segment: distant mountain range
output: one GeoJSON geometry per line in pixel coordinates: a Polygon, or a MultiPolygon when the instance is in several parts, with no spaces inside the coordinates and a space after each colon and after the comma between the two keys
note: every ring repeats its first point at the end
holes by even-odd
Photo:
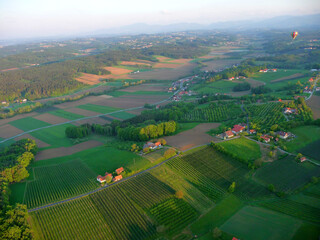
{"type": "Polygon", "coordinates": [[[320,14],[314,14],[316,15],[294,16],[283,16],[262,20],[252,20],[234,21],[220,22],[204,25],[206,24],[188,23],[182,23],[166,25],[151,25],[143,23],[138,23],[114,28],[104,29],[87,34],[90,35],[121,35],[150,34],[172,32],[192,30],[246,30],[246,29],[250,30],[259,29],[263,30],[268,29],[289,29],[293,30],[298,29],[320,29],[320,14]]]}

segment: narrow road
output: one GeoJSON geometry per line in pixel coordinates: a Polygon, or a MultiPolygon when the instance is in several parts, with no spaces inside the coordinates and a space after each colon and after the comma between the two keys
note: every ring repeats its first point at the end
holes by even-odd
{"type": "Polygon", "coordinates": [[[314,85],[313,91],[311,93],[309,97],[304,100],[307,101],[310,99],[311,99],[311,98],[313,95],[315,91],[316,86],[317,88],[317,83],[320,78],[319,74],[316,78],[314,85]]]}

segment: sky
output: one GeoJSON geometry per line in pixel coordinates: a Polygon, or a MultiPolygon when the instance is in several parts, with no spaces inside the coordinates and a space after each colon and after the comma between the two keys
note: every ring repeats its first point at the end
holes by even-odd
{"type": "Polygon", "coordinates": [[[0,0],[0,39],[13,38],[22,38],[66,35],[90,32],[98,30],[112,28],[137,23],[158,24],[163,25],[168,24],[192,22],[193,23],[208,24],[216,22],[253,19],[263,19],[286,15],[304,15],[320,13],[320,0],[266,0],[262,1],[254,0],[155,0],[0,0]]]}

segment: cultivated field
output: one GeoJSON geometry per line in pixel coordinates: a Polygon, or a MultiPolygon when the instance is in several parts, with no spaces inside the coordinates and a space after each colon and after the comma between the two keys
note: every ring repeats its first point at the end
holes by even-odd
{"type": "Polygon", "coordinates": [[[209,135],[205,133],[211,129],[216,128],[221,124],[217,123],[203,123],[201,124],[200,124],[194,128],[180,133],[176,135],[163,138],[167,141],[168,145],[172,146],[181,150],[184,151],[198,145],[209,143],[213,138],[209,135]]]}
{"type": "Polygon", "coordinates": [[[47,113],[46,113],[39,115],[34,117],[34,118],[50,124],[54,124],[61,123],[69,121],[69,119],[64,118],[54,115],[47,113]]]}
{"type": "Polygon", "coordinates": [[[92,85],[99,84],[101,79],[103,79],[103,76],[99,75],[85,73],[81,73],[81,76],[77,78],[74,79],[85,84],[92,85]]]}
{"type": "Polygon", "coordinates": [[[296,230],[301,226],[301,221],[294,218],[260,208],[246,206],[239,211],[234,215],[226,222],[221,226],[221,230],[222,230],[236,236],[241,239],[253,240],[260,239],[271,239],[275,240],[279,239],[284,240],[291,240],[296,230]]]}
{"type": "Polygon", "coordinates": [[[79,144],[68,147],[62,147],[58,148],[48,149],[38,152],[35,158],[36,161],[65,156],[71,155],[78,152],[95,147],[100,146],[104,143],[101,142],[92,140],[90,140],[79,144]]]}
{"type": "Polygon", "coordinates": [[[0,137],[6,139],[4,138],[8,138],[14,136],[23,132],[23,131],[15,127],[8,124],[5,125],[1,126],[0,127],[0,137]]]}
{"type": "Polygon", "coordinates": [[[312,109],[313,114],[313,118],[316,119],[320,118],[320,96],[314,95],[307,101],[307,105],[312,109]]]}
{"type": "Polygon", "coordinates": [[[205,65],[208,65],[200,70],[207,71],[217,71],[228,68],[228,67],[232,67],[232,66],[241,62],[241,59],[214,59],[216,60],[208,61],[204,62],[205,65]]]}
{"type": "Polygon", "coordinates": [[[36,143],[39,148],[43,148],[51,146],[49,144],[40,140],[29,134],[25,134],[23,135],[18,137],[13,140],[17,141],[18,141],[18,140],[27,138],[35,140],[36,143]]]}

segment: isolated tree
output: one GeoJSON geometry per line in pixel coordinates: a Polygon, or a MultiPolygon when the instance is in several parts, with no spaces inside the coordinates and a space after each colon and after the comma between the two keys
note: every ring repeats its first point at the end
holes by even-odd
{"type": "Polygon", "coordinates": [[[216,239],[220,238],[222,234],[222,231],[217,227],[216,226],[213,230],[213,238],[216,239]]]}
{"type": "Polygon", "coordinates": [[[229,187],[228,191],[231,193],[233,193],[235,190],[236,184],[237,183],[233,182],[232,183],[229,187]]]}
{"type": "Polygon", "coordinates": [[[271,192],[275,192],[275,188],[273,184],[269,184],[268,187],[268,188],[271,192]]]}
{"type": "Polygon", "coordinates": [[[182,199],[184,195],[182,191],[180,190],[175,193],[176,198],[181,199],[182,199]]]}
{"type": "Polygon", "coordinates": [[[109,175],[107,176],[106,177],[106,182],[109,183],[112,181],[112,177],[113,176],[109,175]]]}
{"type": "Polygon", "coordinates": [[[165,139],[161,138],[158,140],[162,145],[166,145],[167,143],[165,139]]]}
{"type": "Polygon", "coordinates": [[[263,162],[262,159],[256,159],[253,164],[255,168],[257,168],[261,167],[263,162]]]}
{"type": "Polygon", "coordinates": [[[136,143],[135,145],[134,143],[131,147],[131,151],[134,152],[136,151],[137,147],[136,143]]]}

